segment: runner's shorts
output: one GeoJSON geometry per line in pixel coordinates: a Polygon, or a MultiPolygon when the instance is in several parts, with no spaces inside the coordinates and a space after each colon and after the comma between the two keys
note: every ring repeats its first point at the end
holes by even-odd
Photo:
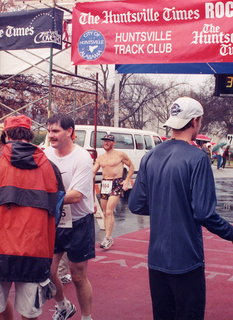
{"type": "MultiPolygon", "coordinates": [[[[35,318],[39,316],[42,312],[42,305],[41,286],[37,283],[14,282],[15,296],[15,308],[19,314],[27,318],[35,318]],[[36,306],[36,300],[39,300],[39,305],[36,306]]],[[[0,282],[0,314],[4,311],[6,307],[10,289],[12,285],[12,282],[0,282]]]]}
{"type": "Polygon", "coordinates": [[[112,181],[112,190],[108,193],[106,194],[101,192],[100,197],[101,199],[106,200],[111,196],[119,196],[123,197],[124,194],[123,189],[123,183],[124,179],[122,178],[118,178],[114,179],[103,179],[103,180],[101,184],[101,188],[102,190],[102,185],[103,181],[112,181]]]}
{"type": "Polygon", "coordinates": [[[95,236],[94,215],[89,213],[88,215],[74,222],[73,223],[73,228],[57,228],[54,254],[58,253],[67,252],[68,259],[72,262],[82,262],[95,257],[95,236]]]}

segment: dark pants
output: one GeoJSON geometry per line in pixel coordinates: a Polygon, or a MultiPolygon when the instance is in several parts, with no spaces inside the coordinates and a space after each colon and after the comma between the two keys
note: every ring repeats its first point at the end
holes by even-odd
{"type": "Polygon", "coordinates": [[[204,320],[205,304],[205,282],[204,267],[200,267],[192,271],[184,274],[168,274],[151,269],[149,271],[150,288],[152,301],[154,320],[204,320]]]}
{"type": "Polygon", "coordinates": [[[227,158],[223,158],[222,161],[221,167],[224,168],[225,168],[226,162],[227,162],[227,158]]]}

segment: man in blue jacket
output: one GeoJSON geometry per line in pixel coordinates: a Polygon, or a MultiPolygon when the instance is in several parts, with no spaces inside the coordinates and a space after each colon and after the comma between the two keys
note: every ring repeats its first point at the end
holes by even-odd
{"type": "Polygon", "coordinates": [[[154,319],[159,320],[203,320],[205,308],[205,292],[204,259],[202,231],[202,225],[210,231],[227,240],[233,240],[233,227],[215,212],[216,198],[214,179],[207,154],[191,144],[200,130],[203,113],[203,108],[199,102],[189,97],[181,97],[172,104],[170,111],[170,117],[164,125],[172,128],[172,138],[153,149],[143,157],[134,187],[129,198],[129,207],[132,212],[138,214],[150,215],[150,237],[148,258],[150,287],[152,300],[154,319]]]}

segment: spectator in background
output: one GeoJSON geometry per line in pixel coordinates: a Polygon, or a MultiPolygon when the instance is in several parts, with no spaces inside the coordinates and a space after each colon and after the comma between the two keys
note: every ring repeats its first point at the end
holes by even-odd
{"type": "Polygon", "coordinates": [[[223,157],[223,152],[224,152],[222,147],[220,145],[219,147],[216,151],[217,165],[217,169],[221,169],[221,165],[222,165],[223,158],[222,155],[223,157]]]}
{"type": "Polygon", "coordinates": [[[206,152],[209,158],[211,165],[212,163],[212,146],[210,142],[206,142],[208,143],[203,144],[202,149],[203,150],[206,152]]]}
{"type": "Polygon", "coordinates": [[[229,150],[230,146],[228,145],[223,152],[222,158],[222,162],[221,167],[224,169],[226,165],[227,159],[229,159],[229,150]]]}
{"type": "Polygon", "coordinates": [[[46,298],[51,297],[50,268],[54,249],[55,231],[55,215],[59,218],[61,214],[57,201],[59,197],[61,205],[64,193],[60,174],[56,167],[49,161],[42,150],[29,142],[34,138],[31,129],[31,119],[23,115],[5,118],[1,140],[4,144],[0,159],[0,272],[0,318],[4,320],[13,320],[13,314],[12,307],[8,300],[9,292],[14,281],[15,287],[15,308],[21,315],[22,319],[36,319],[42,312],[42,305],[46,298]],[[49,294],[44,297],[45,290],[49,294]]]}

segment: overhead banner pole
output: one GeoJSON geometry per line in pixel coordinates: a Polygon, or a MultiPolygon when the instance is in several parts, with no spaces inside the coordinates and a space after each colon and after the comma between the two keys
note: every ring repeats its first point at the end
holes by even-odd
{"type": "MultiPolygon", "coordinates": [[[[52,77],[53,61],[53,49],[51,46],[50,50],[50,54],[49,71],[49,92],[48,109],[48,119],[52,114],[52,77]]],[[[55,0],[53,0],[52,2],[52,6],[54,9],[56,4],[55,0]]]]}
{"type": "Polygon", "coordinates": [[[49,92],[48,109],[48,119],[51,116],[52,112],[52,77],[53,61],[53,48],[50,48],[50,54],[49,71],[49,92]]]}
{"type": "Polygon", "coordinates": [[[115,90],[114,95],[115,93],[114,100],[114,127],[118,127],[119,125],[119,107],[120,93],[119,88],[120,90],[119,81],[119,74],[117,70],[115,70],[115,90]]]}

